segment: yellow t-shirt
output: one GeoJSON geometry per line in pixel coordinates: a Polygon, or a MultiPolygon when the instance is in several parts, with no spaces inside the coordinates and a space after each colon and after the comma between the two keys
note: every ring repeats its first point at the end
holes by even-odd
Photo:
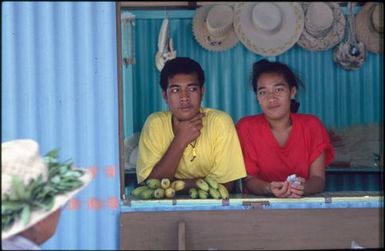
{"type": "MultiPolygon", "coordinates": [[[[180,161],[176,172],[175,177],[179,179],[190,179],[209,176],[214,178],[220,183],[224,183],[245,177],[246,174],[243,157],[239,141],[234,124],[230,116],[226,112],[208,108],[201,108],[205,114],[202,120],[203,125],[200,136],[197,139],[195,144],[196,158],[192,162],[193,150],[191,145],[187,146],[180,161]]],[[[138,151],[137,170],[137,180],[139,184],[148,177],[154,167],[164,155],[168,148],[174,136],[172,128],[172,113],[168,111],[166,112],[155,112],[148,117],[141,132],[138,151]]]]}

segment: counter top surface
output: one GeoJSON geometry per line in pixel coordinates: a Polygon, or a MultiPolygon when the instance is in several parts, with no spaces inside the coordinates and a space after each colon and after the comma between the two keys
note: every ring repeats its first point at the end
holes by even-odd
{"type": "Polygon", "coordinates": [[[187,195],[177,195],[174,199],[138,200],[131,197],[122,202],[121,208],[122,212],[141,211],[172,211],[195,210],[246,210],[251,208],[274,209],[306,209],[310,208],[314,209],[329,208],[383,208],[383,194],[380,192],[354,191],[354,192],[347,191],[345,192],[327,192],[299,198],[275,198],[263,196],[258,196],[242,194],[231,194],[230,199],[226,200],[218,199],[192,199],[187,195]]]}

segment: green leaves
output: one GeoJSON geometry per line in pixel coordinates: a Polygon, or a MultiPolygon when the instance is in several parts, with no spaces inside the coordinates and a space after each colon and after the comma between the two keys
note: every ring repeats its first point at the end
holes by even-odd
{"type": "Polygon", "coordinates": [[[24,225],[25,225],[29,222],[30,216],[30,207],[27,203],[23,208],[23,210],[21,212],[21,220],[24,225]]]}
{"type": "Polygon", "coordinates": [[[83,175],[83,171],[77,170],[72,170],[72,163],[68,161],[61,163],[58,160],[58,149],[54,149],[44,156],[44,160],[48,167],[48,180],[44,181],[41,174],[37,179],[32,179],[26,187],[22,180],[16,176],[12,177],[11,184],[11,188],[9,193],[4,195],[2,199],[1,212],[2,210],[2,232],[13,225],[14,222],[20,219],[23,224],[28,224],[32,210],[43,210],[48,211],[54,206],[54,200],[56,195],[66,193],[82,186],[83,182],[78,178],[83,175]]]}

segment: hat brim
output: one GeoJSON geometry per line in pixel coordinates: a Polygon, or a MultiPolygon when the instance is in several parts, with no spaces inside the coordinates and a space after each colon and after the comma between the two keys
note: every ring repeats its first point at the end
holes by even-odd
{"type": "Polygon", "coordinates": [[[2,231],[2,240],[6,239],[25,230],[34,225],[38,222],[44,219],[64,205],[73,197],[90,183],[92,179],[92,175],[90,170],[86,169],[81,169],[85,173],[79,178],[83,183],[83,185],[77,189],[64,194],[59,195],[55,196],[54,200],[54,204],[52,208],[48,211],[39,210],[31,212],[30,220],[25,226],[21,220],[17,220],[10,228],[5,231],[2,231]]]}
{"type": "Polygon", "coordinates": [[[210,51],[222,51],[230,49],[236,45],[239,41],[239,40],[235,33],[232,27],[223,37],[219,38],[212,36],[209,32],[206,25],[206,20],[208,13],[210,9],[213,5],[204,5],[197,9],[195,15],[193,19],[193,33],[195,38],[200,45],[206,49],[210,51]]]}
{"type": "Polygon", "coordinates": [[[376,6],[376,4],[381,4],[383,3],[367,2],[362,8],[360,12],[356,15],[355,24],[357,40],[363,42],[365,45],[366,49],[374,53],[379,53],[383,52],[383,34],[376,31],[373,26],[371,22],[371,14],[373,10],[376,6]]]}
{"type": "MultiPolygon", "coordinates": [[[[305,49],[312,51],[320,51],[329,49],[341,42],[344,37],[345,33],[345,24],[346,22],[345,17],[340,8],[338,4],[333,2],[323,2],[326,4],[332,9],[333,13],[334,21],[331,28],[327,34],[321,37],[316,37],[311,34],[307,30],[305,25],[302,33],[297,43],[305,49]]],[[[308,8],[308,6],[312,3],[303,3],[301,4],[305,14],[308,8]]]]}
{"type": "Polygon", "coordinates": [[[279,8],[282,13],[283,20],[282,20],[280,29],[272,34],[268,34],[255,28],[252,22],[252,10],[256,2],[242,2],[235,5],[234,28],[239,39],[250,51],[263,56],[275,56],[281,54],[291,48],[298,40],[302,32],[304,24],[304,16],[302,8],[299,3],[291,2],[274,2],[279,8]]]}

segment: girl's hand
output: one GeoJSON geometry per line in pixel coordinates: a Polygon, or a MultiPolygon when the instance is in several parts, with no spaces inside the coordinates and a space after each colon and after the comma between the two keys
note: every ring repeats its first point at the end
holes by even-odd
{"type": "Polygon", "coordinates": [[[279,198],[284,198],[288,197],[291,193],[288,181],[274,181],[270,183],[270,189],[273,195],[279,198]]]}
{"type": "Polygon", "coordinates": [[[298,177],[297,176],[296,181],[300,183],[298,184],[294,183],[290,184],[290,188],[291,194],[288,196],[291,198],[299,198],[303,196],[304,192],[304,185],[306,180],[302,177],[298,177]]]}

